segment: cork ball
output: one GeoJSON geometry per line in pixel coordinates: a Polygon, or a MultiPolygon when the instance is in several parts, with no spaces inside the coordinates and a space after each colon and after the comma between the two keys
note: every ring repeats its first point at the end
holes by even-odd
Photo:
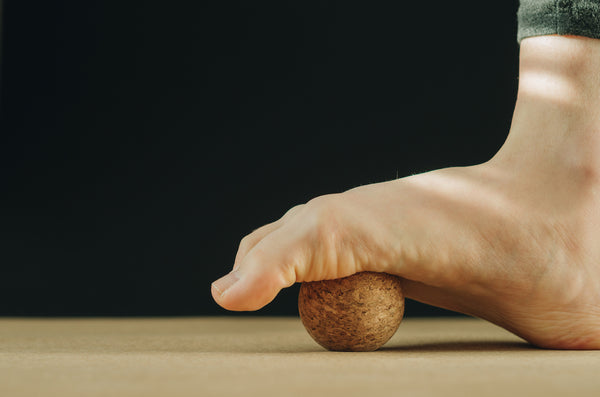
{"type": "Polygon", "coordinates": [[[301,319],[307,331],[317,343],[329,350],[338,351],[374,351],[381,347],[394,335],[402,320],[404,311],[404,299],[400,278],[385,273],[363,272],[345,278],[303,283],[300,289],[298,306],[301,319]]]}

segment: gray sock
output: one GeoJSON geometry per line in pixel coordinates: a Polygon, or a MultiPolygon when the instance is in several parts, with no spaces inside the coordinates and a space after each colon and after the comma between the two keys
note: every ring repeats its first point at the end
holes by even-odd
{"type": "Polygon", "coordinates": [[[517,38],[518,42],[527,37],[552,34],[565,35],[573,35],[584,36],[592,38],[600,38],[600,0],[520,0],[520,6],[518,12],[518,33],[517,38]]]}

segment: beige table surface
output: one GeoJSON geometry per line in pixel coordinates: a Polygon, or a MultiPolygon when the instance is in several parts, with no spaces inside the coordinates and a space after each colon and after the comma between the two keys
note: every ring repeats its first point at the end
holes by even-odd
{"type": "Polygon", "coordinates": [[[263,396],[358,396],[387,394],[413,396],[600,396],[600,351],[556,351],[533,348],[508,332],[478,319],[405,319],[397,333],[381,351],[367,353],[327,352],[311,340],[298,318],[219,318],[95,319],[0,319],[0,397],[38,396],[263,396]]]}

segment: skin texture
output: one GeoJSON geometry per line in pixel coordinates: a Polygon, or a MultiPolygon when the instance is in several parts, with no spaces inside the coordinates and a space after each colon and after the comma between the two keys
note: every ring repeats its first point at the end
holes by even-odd
{"type": "Polygon", "coordinates": [[[362,271],[386,272],[402,277],[405,296],[418,301],[486,319],[541,347],[563,349],[600,349],[600,73],[600,40],[563,36],[541,36],[525,39],[521,44],[519,91],[511,129],[506,142],[497,154],[486,163],[468,167],[442,169],[401,179],[358,187],[343,193],[321,196],[289,210],[281,219],[256,230],[241,241],[232,272],[212,284],[212,294],[217,303],[228,310],[256,310],[270,302],[281,289],[298,282],[340,278],[362,271]]]}

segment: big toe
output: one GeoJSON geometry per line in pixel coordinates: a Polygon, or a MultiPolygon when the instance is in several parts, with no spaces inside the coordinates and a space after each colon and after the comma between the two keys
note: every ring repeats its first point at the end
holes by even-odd
{"type": "Polygon", "coordinates": [[[212,285],[211,292],[214,299],[219,305],[228,310],[237,311],[251,311],[260,309],[272,301],[281,289],[287,286],[285,282],[276,274],[265,272],[258,272],[246,273],[236,270],[217,280],[212,285]]]}

